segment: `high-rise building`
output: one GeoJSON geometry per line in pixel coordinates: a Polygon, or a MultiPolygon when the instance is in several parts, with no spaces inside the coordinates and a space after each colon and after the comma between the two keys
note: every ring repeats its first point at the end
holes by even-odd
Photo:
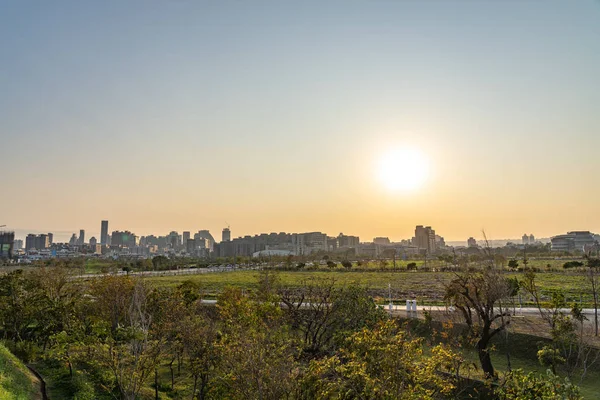
{"type": "Polygon", "coordinates": [[[470,248],[476,248],[477,246],[477,240],[472,237],[470,237],[467,241],[467,246],[470,248]]]}
{"type": "Polygon", "coordinates": [[[530,234],[529,237],[529,243],[531,244],[535,244],[535,238],[533,234],[530,234]]]}
{"type": "Polygon", "coordinates": [[[12,258],[14,242],[14,232],[0,232],[0,259],[5,258],[12,258]]]}
{"type": "Polygon", "coordinates": [[[182,235],[182,244],[185,246],[187,246],[187,242],[191,237],[191,235],[189,231],[184,231],[182,235]]]}
{"type": "Polygon", "coordinates": [[[180,237],[178,233],[179,232],[173,231],[169,233],[168,238],[168,244],[172,249],[176,249],[179,248],[180,244],[179,242],[180,238],[180,237]]]}
{"type": "Polygon", "coordinates": [[[417,247],[419,251],[424,251],[428,254],[432,254],[437,250],[436,241],[436,236],[435,231],[430,226],[424,227],[421,225],[415,227],[415,236],[413,242],[413,244],[417,247]]]}
{"type": "Polygon", "coordinates": [[[53,242],[53,233],[49,233],[47,234],[48,238],[48,242],[49,246],[52,246],[53,242]]]}
{"type": "Polygon", "coordinates": [[[75,233],[73,233],[69,241],[69,245],[72,246],[76,246],[78,241],[77,237],[75,233]]]}
{"type": "Polygon", "coordinates": [[[215,240],[211,233],[207,230],[200,230],[199,232],[194,235],[194,239],[199,243],[199,239],[208,239],[209,243],[209,248],[208,246],[209,251],[212,251],[215,243],[215,240]]]}
{"type": "Polygon", "coordinates": [[[348,247],[354,247],[358,246],[359,242],[359,237],[357,236],[353,236],[345,235],[342,233],[340,233],[337,238],[339,248],[348,247]]]}
{"type": "Polygon", "coordinates": [[[17,239],[15,239],[13,243],[13,250],[22,250],[23,248],[23,240],[17,239]]]}
{"type": "Polygon", "coordinates": [[[388,245],[391,243],[389,238],[387,237],[377,237],[373,239],[373,243],[379,245],[388,245]]]}
{"type": "Polygon", "coordinates": [[[133,248],[136,244],[136,236],[132,233],[128,231],[114,231],[111,236],[111,245],[113,246],[133,248]]]}
{"type": "Polygon", "coordinates": [[[79,246],[83,246],[85,243],[85,231],[82,229],[81,229],[79,234],[78,243],[79,246]]]}
{"type": "Polygon", "coordinates": [[[49,248],[49,242],[48,235],[44,234],[37,235],[33,234],[28,234],[26,238],[25,251],[34,250],[41,250],[49,248]]]}
{"type": "Polygon", "coordinates": [[[527,245],[525,244],[529,244],[530,240],[529,242],[529,236],[526,234],[525,233],[522,237],[522,244],[527,245]]]}
{"type": "Polygon", "coordinates": [[[108,222],[107,220],[103,220],[102,222],[101,220],[101,233],[100,244],[104,246],[109,244],[108,239],[108,222]]]}
{"type": "Polygon", "coordinates": [[[91,237],[89,241],[89,244],[92,249],[96,249],[95,248],[97,244],[97,239],[95,237],[91,237]]]}
{"type": "Polygon", "coordinates": [[[328,251],[328,239],[326,234],[319,232],[310,232],[308,233],[292,234],[291,243],[294,249],[294,253],[298,255],[302,255],[309,254],[320,251],[328,251]]]}
{"type": "Polygon", "coordinates": [[[229,227],[225,228],[224,228],[222,232],[222,242],[229,242],[231,239],[231,232],[229,228],[229,227]]]}

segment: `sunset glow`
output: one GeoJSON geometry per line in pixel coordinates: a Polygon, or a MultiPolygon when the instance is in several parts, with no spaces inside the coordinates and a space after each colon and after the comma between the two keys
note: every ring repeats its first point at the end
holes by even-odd
{"type": "Polygon", "coordinates": [[[398,192],[411,192],[419,189],[426,183],[429,173],[429,164],[427,159],[422,152],[417,149],[408,147],[401,147],[393,149],[382,155],[378,162],[377,169],[378,179],[385,188],[391,191],[398,192]]]}

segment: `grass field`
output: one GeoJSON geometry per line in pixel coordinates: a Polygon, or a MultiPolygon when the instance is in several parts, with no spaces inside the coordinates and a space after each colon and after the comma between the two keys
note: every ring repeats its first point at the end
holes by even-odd
{"type": "MultiPolygon", "coordinates": [[[[277,273],[281,284],[288,287],[300,287],[304,281],[311,279],[334,279],[337,285],[359,284],[367,286],[374,297],[388,298],[388,285],[391,285],[392,298],[401,301],[407,298],[416,299],[422,303],[443,301],[444,284],[453,278],[454,274],[447,272],[365,272],[343,271],[282,271],[277,273]]],[[[205,293],[210,296],[218,293],[228,286],[239,287],[245,289],[256,289],[258,272],[254,271],[235,271],[220,273],[209,273],[196,275],[155,277],[147,278],[159,286],[175,286],[186,280],[190,280],[200,283],[205,293]]],[[[548,293],[554,290],[561,289],[565,291],[568,302],[577,302],[582,298],[584,302],[589,304],[591,297],[589,286],[583,276],[571,273],[543,272],[538,274],[537,279],[544,293],[548,293]]],[[[507,276],[521,278],[523,273],[508,273],[507,276]]],[[[523,299],[525,305],[527,299],[523,299]]]]}

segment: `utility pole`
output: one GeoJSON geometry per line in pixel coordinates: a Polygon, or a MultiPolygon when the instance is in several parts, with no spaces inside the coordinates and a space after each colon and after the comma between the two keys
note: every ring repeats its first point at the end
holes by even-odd
{"type": "Polygon", "coordinates": [[[388,283],[389,295],[389,308],[390,316],[392,313],[392,305],[391,288],[391,283],[388,283]]]}

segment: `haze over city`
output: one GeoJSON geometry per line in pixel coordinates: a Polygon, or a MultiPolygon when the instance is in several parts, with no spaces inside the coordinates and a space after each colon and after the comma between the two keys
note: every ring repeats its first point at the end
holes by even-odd
{"type": "Polygon", "coordinates": [[[600,4],[595,1],[565,2],[436,2],[351,2],[253,3],[155,2],[68,2],[68,14],[54,2],[38,3],[4,2],[0,16],[0,133],[0,167],[4,172],[1,223],[18,232],[55,232],[58,237],[83,229],[97,237],[100,219],[109,219],[113,230],[130,230],[140,235],[204,229],[217,233],[229,223],[235,236],[265,232],[342,232],[368,239],[383,235],[395,240],[411,238],[416,224],[431,225],[450,242],[480,236],[483,228],[492,239],[518,238],[525,232],[546,237],[574,230],[600,231],[597,209],[600,134],[598,76],[600,69],[600,4]]]}

